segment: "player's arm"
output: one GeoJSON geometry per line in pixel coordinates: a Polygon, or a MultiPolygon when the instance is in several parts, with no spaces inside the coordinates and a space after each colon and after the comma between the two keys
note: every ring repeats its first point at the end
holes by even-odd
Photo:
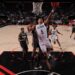
{"type": "Polygon", "coordinates": [[[28,38],[26,33],[26,41],[28,45],[29,43],[28,38]]]}
{"type": "Polygon", "coordinates": [[[73,33],[71,33],[70,38],[72,37],[73,33]]]}
{"type": "Polygon", "coordinates": [[[30,25],[29,24],[27,28],[29,32],[32,31],[32,26],[30,25]]]}
{"type": "Polygon", "coordinates": [[[64,34],[61,34],[57,29],[57,33],[62,35],[64,34]]]}
{"type": "Polygon", "coordinates": [[[30,24],[27,28],[29,32],[33,30],[35,27],[35,25],[30,24]]]}
{"type": "Polygon", "coordinates": [[[18,37],[19,42],[22,41],[21,38],[21,32],[18,37]]]}
{"type": "Polygon", "coordinates": [[[48,33],[48,35],[51,35],[52,29],[50,29],[48,33]]]}
{"type": "Polygon", "coordinates": [[[52,9],[47,18],[44,22],[45,26],[49,21],[51,16],[54,12],[54,9],[52,9]]]}

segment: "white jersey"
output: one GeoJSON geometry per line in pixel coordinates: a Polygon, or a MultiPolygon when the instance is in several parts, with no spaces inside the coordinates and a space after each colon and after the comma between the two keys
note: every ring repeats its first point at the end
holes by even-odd
{"type": "Polygon", "coordinates": [[[46,40],[47,36],[47,29],[45,25],[44,24],[43,22],[42,24],[40,24],[36,25],[36,29],[38,37],[39,42],[40,41],[42,41],[46,40]]]}
{"type": "Polygon", "coordinates": [[[55,36],[53,35],[57,36],[57,30],[55,29],[56,30],[52,29],[51,31],[51,35],[52,35],[55,36]]]}
{"type": "Polygon", "coordinates": [[[52,46],[48,38],[47,37],[47,28],[44,24],[43,22],[42,24],[40,24],[36,25],[36,30],[38,37],[39,43],[40,49],[41,47],[42,52],[46,52],[48,50],[46,49],[52,47],[52,46]]]}
{"type": "Polygon", "coordinates": [[[47,28],[44,24],[43,22],[42,24],[40,24],[36,25],[36,30],[38,37],[39,43],[40,49],[41,47],[42,52],[46,52],[48,50],[46,49],[52,47],[52,46],[47,36],[47,28]]]}
{"type": "Polygon", "coordinates": [[[49,37],[50,40],[54,42],[57,38],[58,39],[57,33],[57,29],[52,29],[51,31],[51,35],[49,37]]]}

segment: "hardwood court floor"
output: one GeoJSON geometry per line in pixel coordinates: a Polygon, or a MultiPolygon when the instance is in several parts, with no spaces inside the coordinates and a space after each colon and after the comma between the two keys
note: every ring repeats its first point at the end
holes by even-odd
{"type": "MultiPolygon", "coordinates": [[[[28,36],[29,43],[28,48],[29,46],[29,51],[32,51],[33,47],[32,46],[32,36],[30,32],[29,34],[26,27],[28,26],[24,25],[9,25],[7,26],[6,26],[2,28],[0,28],[0,54],[4,51],[21,51],[22,50],[19,44],[18,39],[18,35],[20,32],[20,28],[23,27],[24,27],[26,32],[27,32],[28,36]]],[[[75,55],[75,39],[74,41],[73,36],[70,40],[71,28],[72,30],[71,26],[58,26],[58,30],[64,35],[58,35],[59,37],[60,42],[63,50],[62,51],[70,51],[74,53],[75,55]]],[[[53,44],[54,51],[61,51],[58,45],[58,44],[55,45],[53,44]]]]}

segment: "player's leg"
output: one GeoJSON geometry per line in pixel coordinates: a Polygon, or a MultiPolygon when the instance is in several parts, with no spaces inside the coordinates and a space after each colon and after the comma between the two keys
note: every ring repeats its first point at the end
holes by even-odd
{"type": "Polygon", "coordinates": [[[75,31],[72,27],[72,32],[70,36],[70,38],[71,38],[75,31]]]}
{"type": "Polygon", "coordinates": [[[58,39],[56,39],[57,42],[60,48],[61,49],[62,49],[61,45],[58,39]]]}
{"type": "Polygon", "coordinates": [[[51,70],[51,65],[48,59],[48,53],[47,52],[43,52],[43,54],[45,58],[45,63],[46,63],[49,70],[50,72],[51,70]]]}
{"type": "Polygon", "coordinates": [[[48,40],[50,39],[46,40],[46,46],[49,52],[53,51],[53,47],[51,42],[48,40]]]}
{"type": "Polygon", "coordinates": [[[32,57],[34,57],[36,52],[36,47],[33,47],[32,57]]]}
{"type": "Polygon", "coordinates": [[[20,42],[20,45],[22,49],[23,53],[23,58],[25,58],[26,52],[27,50],[26,49],[25,42],[21,41],[23,42],[20,42]]]}
{"type": "Polygon", "coordinates": [[[42,67],[42,59],[41,61],[40,57],[42,53],[41,49],[39,45],[39,43],[37,43],[37,46],[39,50],[38,54],[37,65],[40,70],[42,67]]]}
{"type": "Polygon", "coordinates": [[[33,46],[32,58],[33,57],[36,55],[37,44],[37,41],[33,40],[32,46],[33,46]]]}
{"type": "Polygon", "coordinates": [[[56,40],[58,39],[57,35],[54,35],[54,43],[55,45],[57,41],[56,40]]]}
{"type": "Polygon", "coordinates": [[[49,36],[48,39],[49,37],[49,42],[52,43],[52,39],[50,34],[49,36]]]}
{"type": "Polygon", "coordinates": [[[54,42],[53,40],[54,44],[56,44],[56,40],[54,36],[54,42]]]}
{"type": "Polygon", "coordinates": [[[32,55],[33,59],[33,63],[34,67],[33,65],[34,69],[38,69],[39,63],[38,53],[37,55],[36,52],[37,48],[39,48],[38,43],[38,41],[34,41],[33,44],[33,50],[32,55]]]}
{"type": "Polygon", "coordinates": [[[70,39],[72,37],[73,33],[73,31],[70,36],[70,39]]]}
{"type": "Polygon", "coordinates": [[[72,32],[74,36],[74,41],[75,39],[75,28],[73,28],[73,32],[72,32]]]}
{"type": "Polygon", "coordinates": [[[25,50],[27,56],[28,53],[28,45],[26,44],[27,45],[23,44],[25,45],[25,50]]]}
{"type": "Polygon", "coordinates": [[[37,69],[36,65],[37,63],[36,64],[37,60],[36,51],[36,47],[34,45],[32,55],[32,64],[34,69],[37,69]]]}
{"type": "Polygon", "coordinates": [[[56,42],[55,35],[52,35],[51,38],[53,43],[56,44],[56,42]]]}
{"type": "MultiPolygon", "coordinates": [[[[51,52],[53,52],[53,47],[51,43],[51,41],[50,43],[48,39],[46,42],[46,46],[48,49],[48,59],[52,59],[50,60],[52,63],[53,58],[54,59],[52,55],[51,56],[51,52]]],[[[51,63],[51,69],[53,65],[51,63]]]]}
{"type": "Polygon", "coordinates": [[[51,70],[51,65],[48,60],[48,55],[46,47],[44,44],[40,44],[40,47],[43,54],[45,58],[45,62],[49,70],[51,70]]]}

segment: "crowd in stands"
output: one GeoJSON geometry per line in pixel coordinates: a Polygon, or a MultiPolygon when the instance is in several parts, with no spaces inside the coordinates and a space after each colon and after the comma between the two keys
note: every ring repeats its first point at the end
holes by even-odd
{"type": "MultiPolygon", "coordinates": [[[[50,3],[49,2],[45,3],[47,2],[44,2],[42,7],[43,8],[43,12],[42,13],[38,15],[34,14],[32,11],[32,6],[33,8],[32,3],[28,2],[30,3],[26,2],[22,3],[24,2],[15,2],[17,3],[13,2],[11,3],[9,2],[7,3],[0,3],[1,4],[0,9],[0,25],[16,24],[27,24],[33,20],[34,20],[38,17],[36,16],[40,16],[41,15],[41,17],[46,17],[50,11],[51,9],[50,3]]],[[[61,5],[57,10],[58,10],[60,11],[56,11],[52,17],[52,21],[56,21],[57,23],[62,24],[63,23],[64,24],[68,23],[68,14],[67,16],[65,12],[70,8],[67,8],[67,6],[65,10],[63,10],[64,7],[65,9],[65,5],[62,9],[62,7],[61,5]]],[[[73,3],[70,3],[70,7],[72,4],[73,3]]]]}

